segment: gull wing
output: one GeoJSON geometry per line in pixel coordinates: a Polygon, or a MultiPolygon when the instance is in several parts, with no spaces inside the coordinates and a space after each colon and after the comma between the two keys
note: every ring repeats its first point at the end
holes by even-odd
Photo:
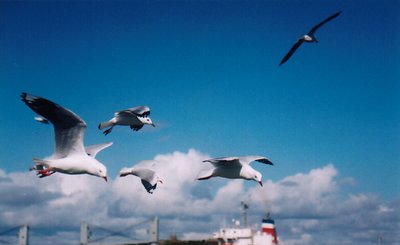
{"type": "Polygon", "coordinates": [[[112,142],[108,142],[110,143],[105,143],[93,145],[86,147],[85,148],[86,153],[94,158],[97,154],[97,153],[110,146],[114,143],[112,142]]]}
{"type": "Polygon", "coordinates": [[[128,108],[128,109],[117,112],[118,113],[126,112],[131,113],[137,116],[142,116],[142,117],[151,115],[150,114],[150,108],[147,106],[136,106],[138,107],[128,108]]]}
{"type": "Polygon", "coordinates": [[[217,158],[205,160],[202,162],[210,162],[213,166],[217,168],[218,167],[226,166],[233,167],[241,167],[242,165],[240,162],[238,157],[220,157],[222,158],[217,158]]]}
{"type": "Polygon", "coordinates": [[[279,66],[286,62],[293,54],[299,47],[304,41],[303,39],[298,39],[296,43],[292,46],[288,53],[284,56],[279,65],[279,66]]]}
{"type": "Polygon", "coordinates": [[[137,117],[141,115],[137,115],[128,110],[123,110],[125,111],[120,111],[115,113],[115,117],[124,118],[130,120],[131,123],[136,125],[140,125],[141,123],[141,121],[137,117]]]}
{"type": "Polygon", "coordinates": [[[261,156],[242,156],[244,157],[239,157],[239,161],[244,165],[245,164],[250,164],[251,162],[255,161],[270,165],[274,165],[273,164],[268,158],[261,156]]]}
{"type": "Polygon", "coordinates": [[[22,101],[35,112],[53,124],[55,134],[56,148],[55,157],[61,158],[73,153],[82,153],[86,154],[83,143],[83,137],[86,127],[86,123],[77,115],[71,111],[47,99],[25,93],[21,94],[22,101]]]}
{"type": "Polygon", "coordinates": [[[308,35],[313,35],[317,30],[319,28],[326,23],[331,20],[335,18],[340,15],[342,11],[340,11],[330,16],[318,24],[313,27],[308,33],[308,35]]]}
{"type": "Polygon", "coordinates": [[[148,193],[152,194],[154,189],[156,189],[157,185],[157,183],[153,184],[152,184],[147,181],[143,179],[141,179],[141,182],[144,187],[148,193]]]}

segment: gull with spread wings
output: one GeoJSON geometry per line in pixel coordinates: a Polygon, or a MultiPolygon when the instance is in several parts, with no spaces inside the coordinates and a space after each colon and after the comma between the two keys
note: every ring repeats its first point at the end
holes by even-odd
{"type": "Polygon", "coordinates": [[[265,157],[259,156],[245,156],[241,157],[225,157],[206,160],[202,162],[209,162],[215,167],[208,171],[201,173],[197,180],[203,180],[208,179],[212,177],[220,177],[234,179],[240,179],[253,180],[257,182],[262,186],[262,177],[261,173],[251,167],[250,163],[254,161],[260,162],[265,164],[274,165],[271,161],[265,157]]]}
{"type": "Polygon", "coordinates": [[[125,110],[119,111],[115,113],[113,118],[108,121],[100,123],[97,127],[101,130],[105,128],[110,127],[103,132],[105,136],[110,133],[115,125],[120,125],[129,126],[134,131],[138,131],[146,124],[152,125],[154,128],[155,126],[149,116],[150,114],[150,108],[147,106],[136,106],[138,107],[130,108],[125,110]]]}
{"type": "Polygon", "coordinates": [[[85,122],[77,115],[71,111],[47,99],[32,95],[24,92],[21,96],[22,101],[31,109],[43,118],[53,124],[55,135],[55,152],[52,156],[42,159],[34,159],[36,166],[31,169],[36,170],[40,178],[46,177],[58,172],[66,174],[87,174],[100,177],[107,181],[107,169],[102,163],[95,159],[96,154],[103,149],[109,147],[112,143],[101,144],[95,145],[85,148],[83,142],[84,133],[87,126],[85,122]]]}
{"type": "Polygon", "coordinates": [[[342,11],[340,11],[330,16],[318,24],[313,27],[309,32],[298,39],[296,43],[292,46],[288,53],[284,56],[279,65],[279,66],[286,62],[294,53],[300,46],[303,42],[315,42],[317,43],[318,41],[314,35],[317,30],[323,25],[329,21],[335,18],[340,15],[342,11]]]}
{"type": "Polygon", "coordinates": [[[128,175],[132,175],[136,176],[140,178],[142,184],[148,193],[153,194],[153,192],[156,188],[158,183],[163,183],[163,182],[160,177],[155,171],[152,166],[154,166],[156,162],[150,161],[141,161],[141,162],[132,167],[124,167],[120,172],[120,177],[124,177],[128,175]]]}

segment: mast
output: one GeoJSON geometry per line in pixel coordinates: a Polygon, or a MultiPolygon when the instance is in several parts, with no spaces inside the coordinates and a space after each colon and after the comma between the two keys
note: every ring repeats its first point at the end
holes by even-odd
{"type": "Polygon", "coordinates": [[[243,201],[241,201],[241,205],[243,209],[244,221],[244,227],[247,227],[248,226],[247,219],[247,210],[249,209],[249,205],[243,201]]]}
{"type": "Polygon", "coordinates": [[[382,238],[379,234],[377,237],[377,245],[381,245],[382,239],[382,238]]]}

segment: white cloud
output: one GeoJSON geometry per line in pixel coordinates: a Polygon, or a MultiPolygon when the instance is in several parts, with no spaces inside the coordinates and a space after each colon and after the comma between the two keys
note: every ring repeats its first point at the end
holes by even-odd
{"type": "Polygon", "coordinates": [[[399,236],[398,225],[399,201],[384,203],[374,195],[362,193],[355,193],[343,198],[338,171],[332,164],[303,173],[288,176],[277,182],[269,180],[264,183],[264,188],[255,184],[247,188],[243,180],[212,179],[204,181],[196,181],[197,174],[209,166],[202,162],[208,155],[192,149],[186,153],[176,152],[156,156],[154,168],[163,179],[164,183],[159,185],[152,195],[147,193],[137,177],[129,176],[112,180],[106,183],[102,179],[87,175],[73,176],[58,174],[42,179],[37,178],[33,172],[9,173],[0,170],[0,230],[28,223],[34,230],[39,229],[45,232],[36,231],[33,241],[40,235],[49,244],[56,235],[65,237],[71,244],[75,244],[79,238],[79,224],[84,220],[93,226],[94,236],[98,232],[94,225],[117,231],[126,228],[133,227],[131,236],[141,238],[146,235],[147,224],[136,228],[135,224],[160,216],[161,238],[167,238],[172,234],[177,234],[179,239],[204,239],[219,229],[224,222],[233,218],[241,219],[240,201],[247,199],[250,205],[249,214],[249,222],[259,224],[262,216],[269,210],[276,219],[278,234],[283,244],[308,244],[312,241],[322,241],[326,244],[336,244],[338,235],[344,236],[351,243],[365,243],[376,234],[394,237],[399,236]]]}
{"type": "Polygon", "coordinates": [[[301,173],[291,176],[286,177],[282,180],[275,183],[269,180],[264,184],[265,188],[262,189],[255,187],[250,190],[252,197],[259,207],[265,207],[265,209],[259,211],[269,211],[290,217],[303,217],[324,216],[332,212],[331,208],[331,204],[334,200],[338,187],[335,180],[338,171],[330,164],[325,167],[311,170],[308,174],[301,173]]]}

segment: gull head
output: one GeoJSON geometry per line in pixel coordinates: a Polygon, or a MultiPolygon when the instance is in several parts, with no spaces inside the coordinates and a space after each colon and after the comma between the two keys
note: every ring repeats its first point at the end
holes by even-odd
{"type": "Polygon", "coordinates": [[[259,183],[261,187],[262,186],[263,186],[262,180],[262,176],[261,173],[257,172],[255,172],[254,175],[253,180],[259,183]]]}
{"type": "Polygon", "coordinates": [[[107,170],[105,166],[101,163],[94,159],[92,159],[96,161],[96,164],[87,172],[92,175],[97,176],[104,179],[107,183],[108,180],[107,175],[107,170]]]}
{"type": "Polygon", "coordinates": [[[262,174],[248,165],[244,165],[246,166],[243,166],[240,172],[240,176],[245,179],[249,180],[253,180],[260,184],[260,186],[263,186],[262,179],[262,174]]]}
{"type": "Polygon", "coordinates": [[[154,128],[155,126],[150,117],[138,117],[140,121],[144,124],[148,124],[153,126],[154,128]]]}

